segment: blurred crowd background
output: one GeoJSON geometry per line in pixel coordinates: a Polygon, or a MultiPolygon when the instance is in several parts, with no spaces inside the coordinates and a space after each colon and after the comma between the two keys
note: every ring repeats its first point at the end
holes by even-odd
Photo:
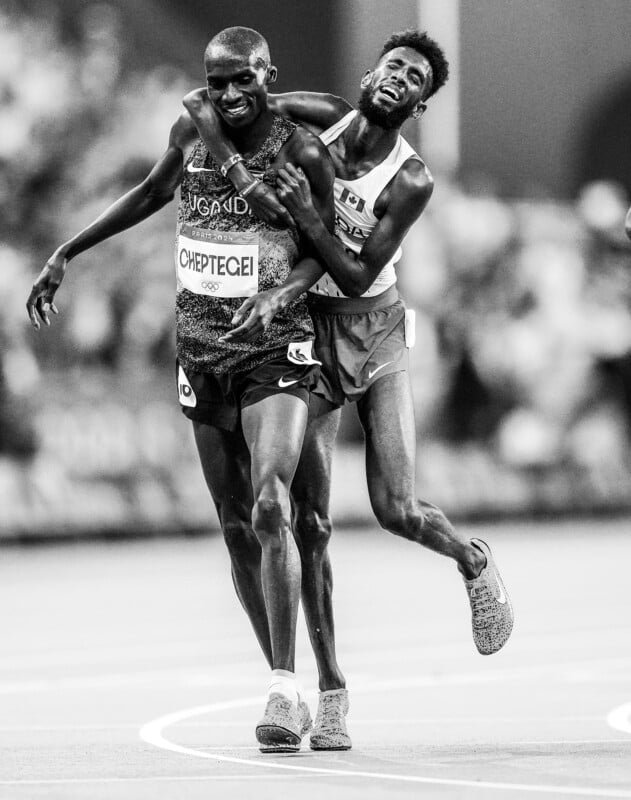
{"type": "MultiPolygon", "coordinates": [[[[454,516],[618,510],[631,508],[631,250],[622,229],[631,186],[630,125],[631,53],[628,46],[631,6],[626,0],[550,0],[521,4],[508,0],[430,0],[382,4],[367,0],[330,0],[324,3],[187,0],[178,4],[149,0],[122,2],[2,0],[0,18],[0,538],[60,533],[194,530],[216,525],[199,469],[189,426],[179,411],[174,386],[174,206],[72,261],[57,300],[61,315],[37,335],[29,326],[24,305],[32,283],[51,251],[144,177],[163,149],[185,92],[202,82],[201,57],[206,40],[227,24],[247,24],[267,35],[280,72],[279,89],[306,88],[355,96],[359,79],[390,32],[415,24],[444,42],[454,70],[444,96],[408,134],[435,173],[436,190],[428,209],[407,238],[399,271],[401,291],[417,315],[417,341],[410,358],[418,428],[419,492],[454,516]]],[[[334,511],[337,522],[371,518],[364,487],[361,433],[352,407],[345,416],[338,449],[334,511]]]]}

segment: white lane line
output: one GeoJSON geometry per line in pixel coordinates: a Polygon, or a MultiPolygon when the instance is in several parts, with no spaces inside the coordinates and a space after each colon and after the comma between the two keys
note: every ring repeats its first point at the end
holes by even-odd
{"type": "Polygon", "coordinates": [[[557,745],[561,746],[583,744],[609,744],[618,743],[631,744],[631,739],[627,738],[601,738],[599,739],[575,739],[535,740],[522,740],[506,743],[511,746],[526,746],[539,745],[552,746],[557,745]]]}
{"type": "MultiPolygon", "coordinates": [[[[261,705],[265,702],[265,696],[256,696],[194,707],[165,715],[144,725],[139,731],[139,735],[142,740],[159,748],[179,754],[253,767],[304,773],[315,775],[330,775],[338,777],[356,777],[398,782],[434,785],[455,786],[483,789],[521,791],[525,792],[596,797],[631,798],[631,791],[602,788],[509,783],[505,782],[452,779],[424,776],[386,773],[369,771],[300,766],[291,764],[234,757],[186,747],[177,744],[165,738],[163,734],[164,729],[195,716],[233,709],[261,705]]],[[[373,691],[376,684],[369,687],[354,688],[354,692],[361,691],[373,691]]]]}
{"type": "Polygon", "coordinates": [[[613,728],[620,731],[631,734],[631,702],[628,702],[613,709],[607,716],[607,723],[613,728]]]}
{"type": "Polygon", "coordinates": [[[277,779],[281,778],[297,780],[302,776],[296,775],[278,775],[267,773],[259,774],[223,776],[211,775],[177,776],[151,776],[117,777],[79,778],[34,779],[0,780],[0,786],[27,786],[48,785],[122,783],[155,782],[206,781],[228,781],[233,782],[277,779]]]}

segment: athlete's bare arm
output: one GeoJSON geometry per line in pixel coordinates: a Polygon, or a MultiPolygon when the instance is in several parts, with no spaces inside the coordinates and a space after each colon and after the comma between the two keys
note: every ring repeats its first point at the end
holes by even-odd
{"type": "MultiPolygon", "coordinates": [[[[232,322],[236,327],[223,337],[221,341],[248,341],[259,335],[279,310],[294,300],[314,284],[324,271],[318,256],[314,257],[313,248],[308,247],[306,253],[294,266],[290,275],[282,286],[259,293],[245,301],[234,316],[232,322]]],[[[334,167],[327,150],[318,138],[302,128],[297,128],[278,154],[276,162],[279,168],[290,160],[299,165],[305,177],[305,181],[310,188],[314,211],[321,217],[323,228],[332,232],[334,224],[334,167]]]]}
{"type": "Polygon", "coordinates": [[[40,326],[37,314],[46,325],[50,325],[48,306],[54,313],[58,313],[53,301],[63,279],[68,262],[74,257],[110,237],[148,218],[171,200],[182,179],[184,151],[197,137],[197,131],[188,113],[184,111],[171,129],[167,149],[154,166],[145,180],[116,201],[101,215],[80,232],[58,248],[48,260],[33,286],[26,305],[32,325],[38,330],[40,326]]]}
{"type": "Polygon", "coordinates": [[[330,94],[297,91],[288,93],[268,95],[268,102],[271,110],[309,129],[314,133],[318,134],[330,127],[352,110],[352,106],[343,98],[330,94]]]}
{"type": "Polygon", "coordinates": [[[625,220],[625,231],[627,236],[631,241],[631,208],[629,208],[625,220]]]}
{"type": "MultiPolygon", "coordinates": [[[[343,117],[352,107],[343,99],[333,95],[310,92],[294,92],[282,94],[268,94],[268,103],[271,110],[305,127],[315,133],[321,132],[343,117]]],[[[199,88],[188,94],[183,101],[198,129],[200,138],[219,163],[223,164],[239,152],[227,136],[218,116],[211,103],[205,88],[199,88]]],[[[258,184],[248,197],[250,207],[256,216],[274,227],[287,227],[292,225],[293,221],[271,188],[264,184],[258,184]]],[[[242,163],[236,163],[227,173],[238,193],[256,180],[242,163]]]]}
{"type": "Polygon", "coordinates": [[[292,215],[304,237],[309,241],[342,291],[350,297],[359,296],[369,288],[383,267],[395,253],[412,225],[419,217],[426,206],[433,190],[433,180],[427,168],[418,159],[410,159],[405,163],[377,201],[375,210],[380,219],[358,255],[347,251],[339,240],[326,229],[311,199],[309,185],[300,169],[291,164],[279,171],[278,182],[280,199],[292,215]]]}

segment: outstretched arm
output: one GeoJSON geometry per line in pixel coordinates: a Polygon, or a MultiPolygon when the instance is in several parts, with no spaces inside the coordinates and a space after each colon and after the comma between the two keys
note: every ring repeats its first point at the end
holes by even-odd
{"type": "Polygon", "coordinates": [[[37,314],[46,325],[50,325],[48,305],[55,314],[54,297],[64,277],[68,262],[76,256],[108,238],[138,223],[152,215],[170,201],[181,181],[183,172],[183,149],[197,137],[196,129],[189,116],[185,111],[171,129],[168,147],[144,181],[113,203],[95,220],[80,232],[59,247],[48,260],[33,286],[26,305],[31,323],[38,330],[40,326],[37,314]]]}
{"type": "Polygon", "coordinates": [[[341,242],[327,230],[313,204],[308,184],[302,171],[291,164],[280,170],[278,175],[279,197],[293,217],[300,231],[313,248],[342,291],[350,297],[359,296],[369,288],[381,270],[397,250],[411,226],[418,218],[429,201],[433,188],[433,183],[430,173],[420,161],[410,159],[401,169],[389,187],[387,208],[358,254],[347,251],[341,242]]]}

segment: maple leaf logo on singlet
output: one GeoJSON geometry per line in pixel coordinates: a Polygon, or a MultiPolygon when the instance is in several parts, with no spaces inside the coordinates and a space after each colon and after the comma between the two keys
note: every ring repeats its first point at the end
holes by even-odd
{"type": "Polygon", "coordinates": [[[339,201],[349,207],[354,208],[357,212],[361,213],[365,206],[365,201],[351,193],[346,187],[342,192],[340,196],[339,201]]]}

